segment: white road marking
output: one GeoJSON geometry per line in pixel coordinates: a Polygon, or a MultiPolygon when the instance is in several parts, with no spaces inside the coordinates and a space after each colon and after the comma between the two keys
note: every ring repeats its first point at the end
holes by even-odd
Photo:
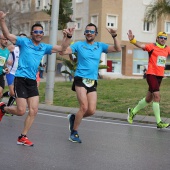
{"type": "MultiPolygon", "coordinates": [[[[97,123],[112,124],[117,125],[128,126],[139,127],[148,128],[155,129],[156,128],[156,124],[155,126],[149,126],[140,124],[140,125],[133,124],[129,124],[123,123],[113,122],[105,121],[105,119],[101,120],[103,121],[99,120],[94,120],[87,118],[89,119],[86,118],[84,119],[83,120],[83,121],[96,122],[97,123]]],[[[39,113],[37,114],[46,116],[55,117],[67,119],[67,114],[66,116],[62,116],[50,114],[48,113],[49,114],[43,113],[39,113]]],[[[170,130],[169,128],[165,128],[168,130],[170,130]]],[[[96,117],[95,119],[97,119],[96,117]]]]}

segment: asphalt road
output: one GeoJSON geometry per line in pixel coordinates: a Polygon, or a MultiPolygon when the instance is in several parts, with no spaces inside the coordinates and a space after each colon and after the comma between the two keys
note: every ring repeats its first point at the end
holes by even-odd
{"type": "Polygon", "coordinates": [[[12,117],[4,117],[0,124],[0,137],[1,141],[0,146],[0,170],[76,170],[159,170],[170,169],[170,129],[162,130],[157,130],[154,126],[146,124],[138,124],[130,125],[125,122],[120,122],[111,120],[91,118],[83,120],[79,130],[79,134],[82,140],[82,144],[73,143],[68,140],[69,133],[68,126],[68,121],[65,114],[61,114],[39,111],[34,123],[28,134],[29,139],[34,142],[34,147],[21,146],[16,144],[17,138],[20,134],[23,127],[24,119],[25,116],[21,117],[14,116],[12,117]]]}

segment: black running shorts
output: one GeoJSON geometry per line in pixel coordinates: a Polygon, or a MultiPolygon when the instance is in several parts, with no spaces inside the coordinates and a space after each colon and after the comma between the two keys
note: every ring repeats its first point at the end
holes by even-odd
{"type": "Polygon", "coordinates": [[[97,91],[97,82],[95,79],[94,85],[91,87],[87,87],[83,82],[83,78],[81,77],[74,77],[74,80],[72,86],[72,90],[75,91],[76,91],[75,88],[75,86],[84,87],[87,91],[87,93],[94,92],[92,91],[97,91]]]}
{"type": "Polygon", "coordinates": [[[4,90],[5,84],[4,75],[2,75],[4,74],[0,75],[0,88],[1,86],[4,90]]]}
{"type": "Polygon", "coordinates": [[[18,98],[26,98],[24,99],[36,96],[39,96],[38,87],[37,89],[37,84],[36,80],[26,78],[20,77],[15,77],[14,82],[14,86],[15,96],[18,98]]]}

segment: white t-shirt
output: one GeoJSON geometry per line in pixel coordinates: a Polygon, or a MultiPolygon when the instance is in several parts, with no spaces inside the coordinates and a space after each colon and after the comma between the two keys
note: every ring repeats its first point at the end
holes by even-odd
{"type": "Polygon", "coordinates": [[[8,65],[7,63],[8,70],[9,69],[11,74],[15,75],[16,69],[17,71],[19,57],[20,51],[18,46],[15,46],[14,51],[11,53],[10,54],[8,60],[12,61],[12,65],[8,65]]]}

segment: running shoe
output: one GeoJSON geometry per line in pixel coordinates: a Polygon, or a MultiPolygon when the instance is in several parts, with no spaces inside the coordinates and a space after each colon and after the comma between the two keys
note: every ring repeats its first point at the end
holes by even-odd
{"type": "Polygon", "coordinates": [[[73,134],[72,132],[69,138],[70,141],[76,143],[82,143],[81,139],[80,139],[77,131],[73,131],[73,134]]]}
{"type": "Polygon", "coordinates": [[[69,121],[69,129],[71,133],[73,130],[74,125],[75,115],[73,114],[69,114],[67,117],[69,121]]]}
{"type": "Polygon", "coordinates": [[[5,116],[13,116],[13,114],[7,113],[5,113],[5,116]]]}
{"type": "Polygon", "coordinates": [[[166,128],[170,126],[170,124],[168,123],[166,123],[161,121],[157,124],[157,128],[162,128],[160,129],[165,128],[166,128]]]}
{"type": "Polygon", "coordinates": [[[127,120],[131,125],[133,122],[133,118],[134,120],[135,115],[132,113],[133,109],[129,108],[128,109],[128,115],[127,120]]]}
{"type": "Polygon", "coordinates": [[[0,102],[0,120],[1,122],[3,115],[4,117],[5,112],[4,111],[4,107],[6,106],[4,102],[0,102]]]}
{"type": "Polygon", "coordinates": [[[17,142],[18,145],[31,146],[35,145],[30,141],[26,135],[24,136],[19,136],[17,142]]]}

